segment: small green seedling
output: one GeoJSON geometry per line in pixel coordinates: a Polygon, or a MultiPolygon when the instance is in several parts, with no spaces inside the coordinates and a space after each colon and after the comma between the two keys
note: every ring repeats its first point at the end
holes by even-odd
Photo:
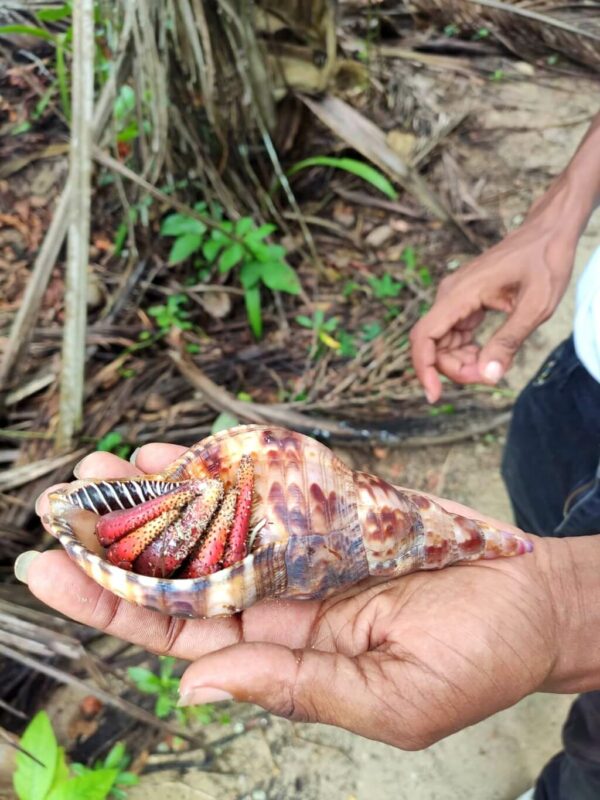
{"type": "Polygon", "coordinates": [[[116,431],[110,431],[101,438],[98,441],[96,445],[97,450],[105,452],[109,452],[113,453],[119,457],[127,460],[133,450],[133,446],[125,441],[122,435],[116,431]]]}
{"type": "Polygon", "coordinates": [[[126,789],[139,783],[139,777],[134,773],[127,770],[131,762],[131,758],[126,752],[125,745],[121,742],[117,742],[111,749],[105,758],[96,762],[92,768],[76,762],[72,764],[72,770],[76,776],[88,775],[107,770],[116,770],[116,775],[108,797],[114,800],[126,800],[126,789]]]}
{"type": "Polygon", "coordinates": [[[319,309],[315,311],[312,318],[302,315],[295,316],[296,322],[303,327],[313,330],[315,332],[317,340],[317,345],[311,349],[311,358],[319,355],[322,351],[320,347],[321,344],[333,350],[339,350],[341,346],[340,342],[331,335],[338,328],[339,320],[335,317],[326,319],[323,311],[319,309]]]}
{"type": "Polygon", "coordinates": [[[180,678],[172,674],[177,659],[165,656],[159,658],[160,665],[158,675],[145,667],[130,667],[127,673],[139,691],[146,694],[155,695],[155,715],[162,719],[174,716],[180,724],[187,724],[196,721],[206,724],[217,720],[224,724],[230,721],[228,715],[217,715],[213,706],[209,704],[191,707],[178,707],[180,678]]]}
{"type": "MultiPolygon", "coordinates": [[[[90,800],[106,800],[114,790],[119,773],[119,767],[100,767],[72,777],[66,759],[64,749],[58,745],[51,723],[45,711],[40,711],[30,722],[21,738],[20,745],[22,749],[16,755],[16,770],[13,776],[13,787],[18,800],[90,800]]],[[[122,794],[112,796],[120,800],[126,795],[122,794]]],[[[75,765],[71,766],[76,773],[75,765]]]]}
{"type": "Polygon", "coordinates": [[[222,219],[222,209],[217,206],[208,209],[206,203],[197,203],[193,209],[213,224],[207,225],[199,219],[178,213],[168,215],[161,225],[161,235],[175,238],[169,256],[169,264],[177,264],[195,256],[195,267],[206,276],[206,266],[216,267],[221,274],[227,274],[235,268],[243,289],[247,315],[252,332],[258,339],[262,334],[263,326],[261,288],[265,287],[271,290],[296,295],[300,293],[300,284],[296,273],[286,260],[285,247],[269,243],[265,240],[276,231],[276,226],[269,224],[257,226],[250,217],[244,217],[234,222],[222,219]]]}
{"type": "Polygon", "coordinates": [[[148,314],[154,318],[161,332],[166,334],[174,329],[178,329],[182,331],[191,330],[194,326],[189,319],[190,313],[184,308],[189,302],[189,297],[181,293],[168,296],[166,303],[152,306],[148,309],[148,314]]]}

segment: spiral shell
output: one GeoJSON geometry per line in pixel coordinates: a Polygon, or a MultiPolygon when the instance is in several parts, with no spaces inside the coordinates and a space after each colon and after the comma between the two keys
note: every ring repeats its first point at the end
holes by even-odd
{"type": "Polygon", "coordinates": [[[459,561],[515,555],[531,550],[530,541],[511,533],[447,512],[424,495],[400,490],[377,477],[350,469],[327,448],[312,438],[281,428],[257,425],[240,426],[200,441],[161,474],[128,479],[76,481],[50,496],[50,527],[70,556],[94,581],[127,601],[175,616],[206,617],[229,615],[267,598],[320,599],[343,591],[368,578],[390,578],[423,569],[435,569],[459,561]],[[201,578],[158,578],[132,573],[108,562],[91,535],[100,516],[114,510],[129,508],[181,486],[190,481],[219,480],[226,487],[231,486],[242,457],[250,457],[254,465],[254,500],[250,523],[253,535],[249,554],[239,562],[201,578]]]}

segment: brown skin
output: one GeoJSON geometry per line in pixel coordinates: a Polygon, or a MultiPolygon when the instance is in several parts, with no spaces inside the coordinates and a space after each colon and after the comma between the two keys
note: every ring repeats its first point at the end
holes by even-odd
{"type": "Polygon", "coordinates": [[[418,377],[430,402],[437,402],[442,392],[440,373],[460,384],[481,383],[495,384],[509,368],[516,352],[529,334],[552,315],[568,284],[571,275],[577,243],[594,209],[600,200],[600,113],[595,118],[586,136],[569,164],[532,208],[523,224],[497,245],[441,281],[434,305],[411,331],[412,357],[418,377]],[[507,319],[482,348],[476,342],[476,333],[488,310],[504,312],[507,319]]]}
{"type": "MultiPolygon", "coordinates": [[[[574,692],[600,687],[600,586],[597,579],[600,563],[599,537],[568,540],[536,540],[533,554],[454,567],[435,573],[416,573],[371,588],[359,588],[327,601],[261,603],[234,617],[218,620],[177,620],[125,603],[96,585],[61,551],[41,554],[30,564],[26,579],[32,592],[48,605],[81,622],[154,651],[192,661],[181,681],[182,698],[188,705],[223,698],[222,691],[292,719],[325,722],[410,750],[421,748],[509,706],[533,691],[574,692]]],[[[139,451],[135,466],[107,453],[92,454],[77,466],[78,478],[95,478],[159,472],[181,453],[182,447],[149,444],[139,451]]],[[[481,515],[445,500],[444,507],[476,517],[481,515]]],[[[47,491],[38,502],[38,513],[48,513],[47,491]]]]}

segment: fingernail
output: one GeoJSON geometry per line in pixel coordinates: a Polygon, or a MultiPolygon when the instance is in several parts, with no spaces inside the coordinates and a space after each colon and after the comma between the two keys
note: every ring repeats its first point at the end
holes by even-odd
{"type": "Polygon", "coordinates": [[[233,699],[233,695],[222,689],[214,687],[204,686],[206,687],[199,687],[182,692],[179,699],[177,706],[182,707],[219,702],[233,699]]]}
{"type": "Polygon", "coordinates": [[[501,363],[497,361],[491,361],[483,368],[483,376],[488,380],[495,383],[502,377],[503,372],[503,368],[501,363]]]}
{"type": "Polygon", "coordinates": [[[41,495],[36,498],[34,509],[37,516],[41,516],[40,511],[40,502],[41,504],[42,495],[41,495]]]}
{"type": "Polygon", "coordinates": [[[79,460],[73,468],[73,475],[78,479],[80,478],[79,471],[81,466],[87,457],[86,455],[85,457],[79,460]]]}
{"type": "Polygon", "coordinates": [[[136,462],[137,456],[140,450],[139,446],[134,449],[129,458],[130,463],[134,465],[136,464],[136,462]]]}
{"type": "Polygon", "coordinates": [[[429,404],[433,404],[434,402],[433,396],[430,390],[426,389],[425,394],[427,401],[429,404]]]}
{"type": "Polygon", "coordinates": [[[39,551],[26,551],[18,556],[14,564],[14,573],[17,579],[21,582],[27,584],[27,577],[29,569],[34,560],[41,555],[39,551]]]}

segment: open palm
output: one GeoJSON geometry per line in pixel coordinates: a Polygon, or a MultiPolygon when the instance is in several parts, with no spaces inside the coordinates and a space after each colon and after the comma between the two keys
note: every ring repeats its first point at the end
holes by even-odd
{"type": "MultiPolygon", "coordinates": [[[[172,618],[126,603],[94,583],[62,551],[45,552],[31,563],[27,577],[31,591],[47,604],[74,619],[154,651],[193,661],[181,680],[182,704],[192,704],[232,698],[256,703],[273,712],[294,719],[330,723],[405,749],[418,749],[510,705],[544,685],[554,662],[555,625],[543,561],[547,558],[545,544],[541,539],[532,555],[452,567],[437,573],[418,573],[321,601],[267,601],[227,619],[187,620],[172,618]]],[[[79,478],[122,477],[143,472],[161,472],[184,448],[167,445],[148,445],[139,451],[135,467],[111,454],[97,453],[86,458],[78,467],[79,478]]],[[[48,511],[47,493],[37,502],[41,517],[48,511]]],[[[448,510],[465,510],[445,500],[448,510]]]]}

